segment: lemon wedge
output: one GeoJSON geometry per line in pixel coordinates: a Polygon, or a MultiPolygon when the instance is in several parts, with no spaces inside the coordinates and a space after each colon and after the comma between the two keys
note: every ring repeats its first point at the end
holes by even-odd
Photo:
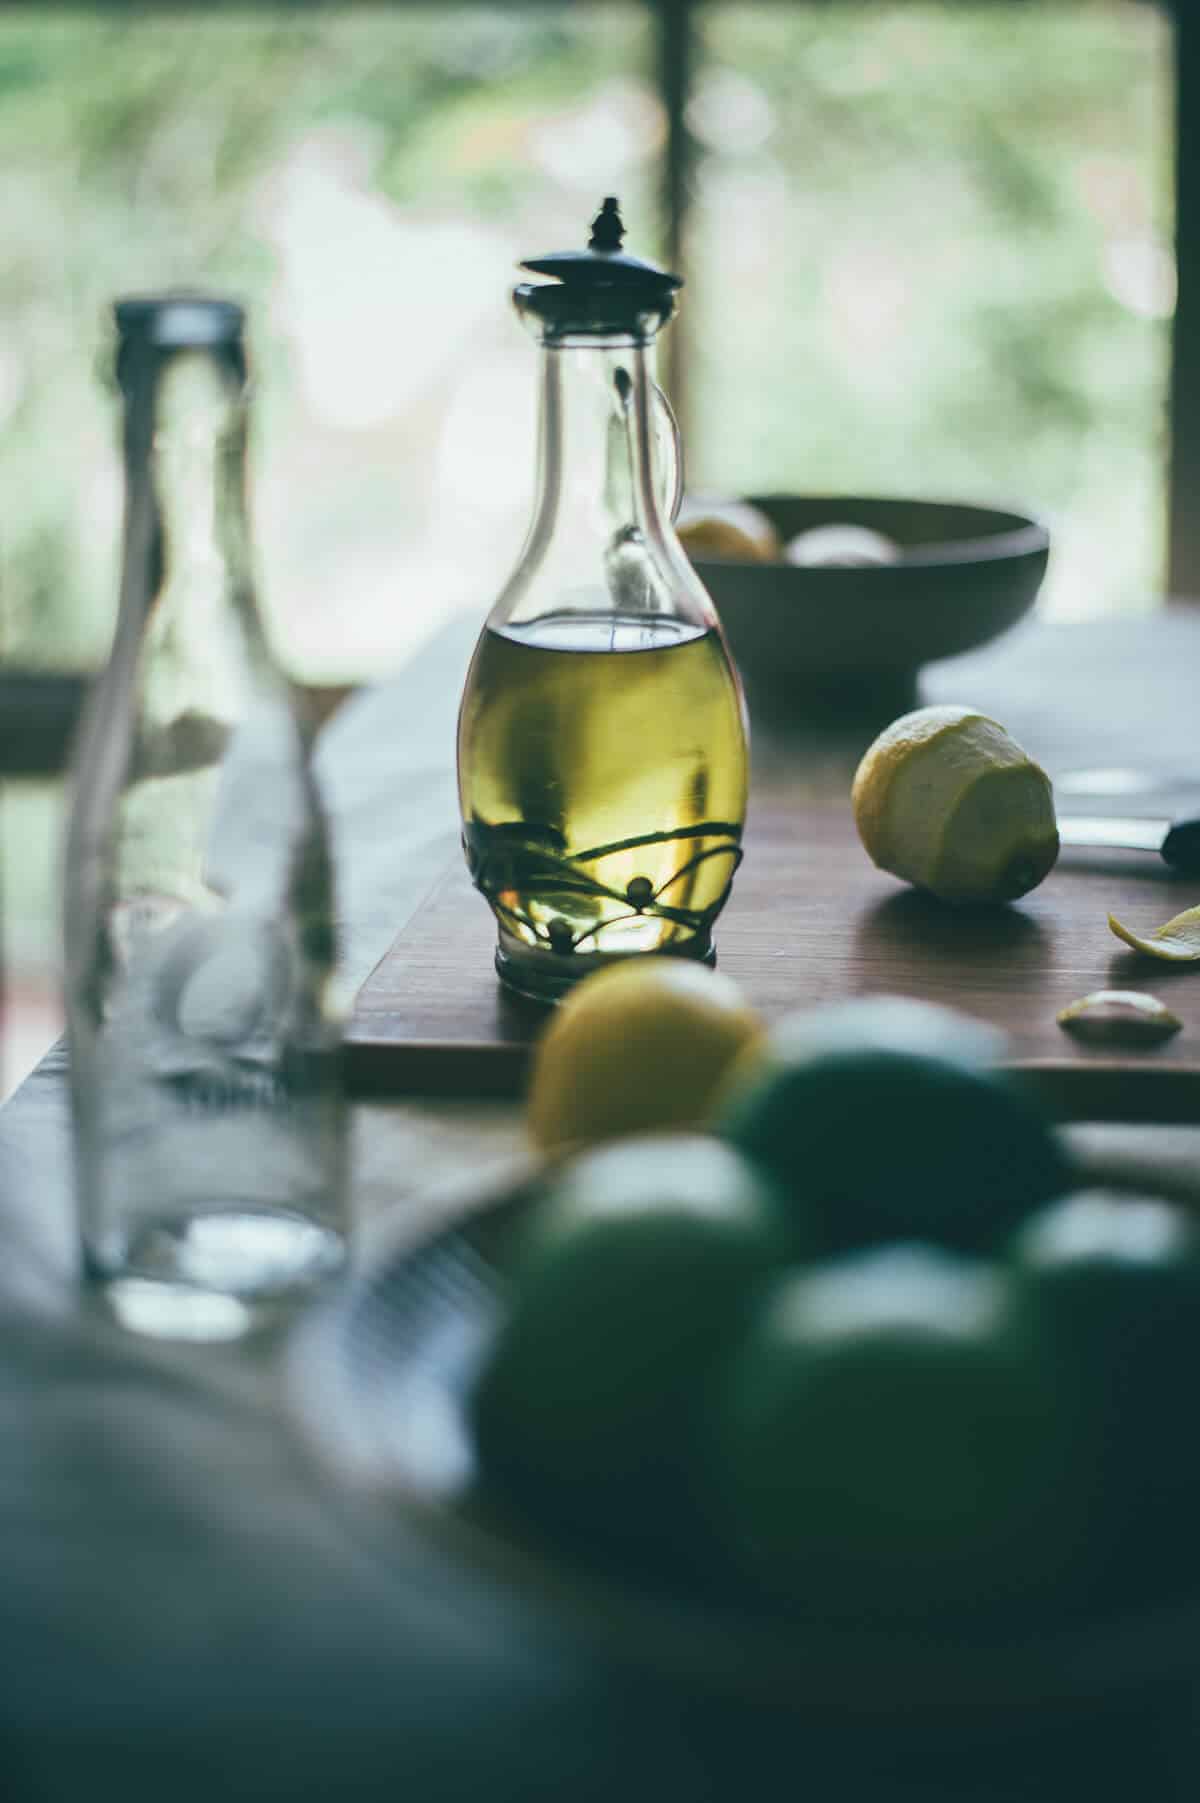
{"type": "Polygon", "coordinates": [[[1170,962],[1200,962],[1200,905],[1180,913],[1147,935],[1137,934],[1110,914],[1107,921],[1112,932],[1130,947],[1146,955],[1170,962]]]}

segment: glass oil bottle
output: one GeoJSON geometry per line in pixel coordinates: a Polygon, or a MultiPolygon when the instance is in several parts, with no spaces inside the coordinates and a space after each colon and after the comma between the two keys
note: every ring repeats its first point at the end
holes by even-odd
{"type": "Polygon", "coordinates": [[[653,372],[654,339],[673,311],[680,279],[623,252],[618,204],[610,197],[596,218],[587,250],[535,258],[522,267],[553,279],[516,287],[515,307],[540,344],[539,482],[532,520],[517,567],[488,616],[467,679],[459,717],[458,766],[464,849],[471,875],[498,920],[496,966],[502,981],[515,991],[549,1002],[602,963],[649,953],[714,961],[712,931],[739,866],[747,787],[747,727],[742,691],[712,605],[672,530],[682,482],[678,434],[653,372]]]}

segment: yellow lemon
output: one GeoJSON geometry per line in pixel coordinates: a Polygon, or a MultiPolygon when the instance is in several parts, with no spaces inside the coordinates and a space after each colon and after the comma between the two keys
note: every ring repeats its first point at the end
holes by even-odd
{"type": "Polygon", "coordinates": [[[588,977],[562,1001],[535,1050],[528,1106],[528,1127],[536,1145],[548,1152],[589,1145],[630,1134],[701,1124],[734,1057],[761,1033],[761,1022],[731,978],[701,965],[670,957],[640,958],[606,967],[588,977]]]}
{"type": "Polygon", "coordinates": [[[677,535],[689,556],[736,561],[768,562],[780,560],[782,554],[781,543],[773,525],[766,515],[749,503],[733,501],[706,501],[700,498],[686,502],[677,529],[677,535]]]}
{"type": "Polygon", "coordinates": [[[1050,780],[998,722],[966,707],[945,705],[922,708],[896,719],[871,745],[858,766],[852,789],[853,816],[865,849],[876,865],[952,903],[1014,900],[1039,884],[1056,862],[1059,845],[1050,780]]]}

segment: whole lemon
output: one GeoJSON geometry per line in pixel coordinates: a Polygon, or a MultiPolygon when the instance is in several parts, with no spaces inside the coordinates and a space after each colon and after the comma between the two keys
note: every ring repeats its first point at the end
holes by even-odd
{"type": "Polygon", "coordinates": [[[707,1118],[714,1096],[735,1056],[759,1035],[762,1025],[733,980],[702,965],[670,957],[641,957],[605,967],[586,978],[562,1000],[535,1049],[528,1104],[528,1128],[537,1146],[550,1153],[638,1133],[699,1124],[707,1118]]]}
{"type": "Polygon", "coordinates": [[[997,721],[963,706],[936,706],[915,710],[894,721],[870,746],[858,766],[852,789],[853,816],[865,850],[876,865],[952,903],[1014,900],[1039,884],[1057,861],[1059,842],[1050,780],[997,721]]]}
{"type": "Polygon", "coordinates": [[[676,529],[679,540],[690,557],[749,562],[777,561],[781,556],[780,540],[770,519],[750,503],[728,500],[707,500],[699,497],[686,499],[676,529]]]}

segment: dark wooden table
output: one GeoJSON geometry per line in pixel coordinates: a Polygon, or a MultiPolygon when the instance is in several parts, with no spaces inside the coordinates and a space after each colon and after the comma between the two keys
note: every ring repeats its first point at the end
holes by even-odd
{"type": "MultiPolygon", "coordinates": [[[[782,1717],[717,1703],[604,1658],[576,1628],[457,1569],[399,1523],[386,1566],[356,1531],[359,1505],[333,1475],[315,1468],[293,1432],[281,1390],[278,1346],[196,1352],[148,1349],[95,1326],[76,1304],[63,1059],[53,1053],[0,1115],[0,1787],[7,1803],[104,1796],[350,1799],[600,1799],[806,1798],[1036,1803],[1041,1799],[1193,1796],[1200,1777],[1200,1747],[1191,1692],[1079,1719],[1008,1728],[997,1744],[964,1746],[950,1730],[931,1746],[837,1730],[797,1709],[782,1717]]],[[[924,698],[967,701],[997,715],[1049,768],[1127,763],[1158,768],[1178,785],[1200,776],[1196,736],[1200,618],[1182,613],[1084,628],[1025,628],[993,648],[926,673],[924,698]]],[[[465,624],[445,632],[393,686],[349,701],[325,729],[323,762],[337,828],[350,982],[360,983],[455,849],[452,717],[473,630],[465,624]]],[[[516,1107],[467,1099],[359,1104],[354,1198],[363,1258],[395,1210],[419,1211],[432,1185],[481,1173],[522,1146],[516,1107]]],[[[1102,1166],[1200,1198],[1200,1134],[1102,1123],[1076,1130],[1079,1145],[1102,1166]]],[[[759,773],[821,787],[843,784],[874,723],[828,731],[803,726],[757,739],[759,773]]]]}

